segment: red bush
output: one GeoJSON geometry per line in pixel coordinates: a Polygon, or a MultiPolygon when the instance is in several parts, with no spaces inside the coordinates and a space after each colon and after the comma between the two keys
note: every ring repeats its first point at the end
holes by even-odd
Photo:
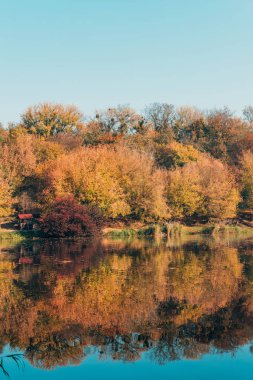
{"type": "Polygon", "coordinates": [[[72,196],[67,198],[57,198],[53,205],[52,204],[50,208],[42,217],[43,223],[42,221],[41,229],[47,236],[60,238],[65,237],[89,237],[93,235],[98,232],[97,224],[93,220],[89,207],[84,205],[79,204],[72,196]]]}

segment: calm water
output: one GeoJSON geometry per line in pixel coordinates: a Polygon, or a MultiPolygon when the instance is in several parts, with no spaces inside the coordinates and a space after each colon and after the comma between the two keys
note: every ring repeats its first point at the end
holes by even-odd
{"type": "Polygon", "coordinates": [[[86,246],[82,243],[37,242],[30,245],[20,245],[0,248],[0,358],[0,379],[5,377],[4,371],[8,372],[12,379],[142,379],[252,379],[253,363],[253,239],[236,240],[221,238],[217,239],[205,238],[155,243],[144,241],[127,242],[103,240],[86,246]]]}

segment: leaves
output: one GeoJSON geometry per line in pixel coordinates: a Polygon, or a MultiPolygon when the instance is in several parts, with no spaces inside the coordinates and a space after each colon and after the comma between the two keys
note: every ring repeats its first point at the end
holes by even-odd
{"type": "Polygon", "coordinates": [[[188,163],[185,167],[176,169],[168,174],[167,197],[168,203],[174,217],[189,217],[195,214],[200,217],[221,219],[232,218],[236,215],[237,207],[240,199],[238,189],[236,188],[235,179],[229,170],[228,167],[217,160],[206,157],[202,157],[199,161],[188,163]]]}
{"type": "Polygon", "coordinates": [[[13,207],[14,200],[12,196],[12,192],[8,182],[7,181],[4,177],[2,170],[0,168],[0,218],[6,217],[10,215],[13,211],[13,207]]]}
{"type": "Polygon", "coordinates": [[[30,212],[41,209],[58,196],[63,197],[73,196],[79,203],[97,206],[107,218],[131,220],[155,221],[164,219],[190,217],[226,219],[235,216],[239,199],[238,188],[240,188],[244,207],[253,207],[252,169],[248,166],[253,149],[253,133],[251,127],[251,106],[244,111],[247,122],[235,116],[226,108],[203,112],[191,107],[182,107],[176,110],[173,105],[155,103],[147,107],[143,116],[127,106],[120,106],[102,111],[97,111],[95,117],[85,121],[79,110],[74,106],[44,103],[29,108],[22,116],[19,124],[10,126],[8,131],[0,129],[0,161],[1,175],[0,206],[2,215],[5,216],[12,212],[12,205],[16,199],[16,211],[30,212]]]}
{"type": "Polygon", "coordinates": [[[86,238],[91,236],[97,231],[97,227],[90,214],[91,214],[87,206],[81,205],[71,197],[66,197],[64,198],[59,198],[51,204],[47,212],[42,215],[42,220],[41,229],[47,236],[52,237],[67,237],[71,238],[80,237],[86,238]]]}
{"type": "Polygon", "coordinates": [[[75,106],[64,106],[60,104],[53,104],[45,103],[39,105],[28,108],[26,112],[22,115],[21,126],[29,132],[27,133],[35,134],[39,136],[49,137],[61,133],[65,133],[76,134],[79,130],[83,128],[82,115],[79,111],[75,106]]]}

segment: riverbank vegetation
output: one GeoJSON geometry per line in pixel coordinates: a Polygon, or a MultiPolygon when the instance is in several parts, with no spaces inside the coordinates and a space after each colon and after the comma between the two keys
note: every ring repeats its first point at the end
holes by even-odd
{"type": "MultiPolygon", "coordinates": [[[[32,212],[41,213],[44,231],[50,225],[50,213],[60,199],[70,202],[75,202],[75,207],[85,207],[86,213],[86,224],[78,229],[78,234],[96,234],[99,218],[107,225],[112,225],[118,222],[127,224],[140,221],[146,224],[176,222],[192,225],[198,223],[232,223],[247,210],[253,209],[253,107],[246,107],[241,118],[232,114],[227,108],[218,110],[202,111],[188,107],[175,108],[171,104],[151,104],[141,115],[129,107],[121,106],[97,112],[92,118],[85,118],[76,107],[50,104],[43,104],[31,107],[22,115],[19,123],[9,125],[8,129],[0,128],[0,219],[19,212],[32,212]]],[[[75,224],[79,210],[75,208],[70,217],[65,211],[65,216],[69,224],[75,224]]],[[[47,234],[52,235],[48,228],[47,234]]]]}

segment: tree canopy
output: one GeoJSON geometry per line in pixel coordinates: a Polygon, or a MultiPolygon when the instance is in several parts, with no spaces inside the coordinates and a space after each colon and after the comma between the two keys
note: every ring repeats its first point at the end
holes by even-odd
{"type": "Polygon", "coordinates": [[[81,113],[76,107],[45,103],[31,107],[22,115],[19,123],[10,125],[8,129],[0,128],[0,162],[3,179],[1,198],[2,204],[6,204],[5,198],[7,194],[16,204],[15,209],[19,211],[29,211],[24,205],[34,205],[43,211],[48,203],[54,201],[56,197],[72,196],[78,203],[98,207],[104,216],[110,219],[141,220],[152,221],[189,218],[220,219],[235,218],[239,206],[252,208],[253,170],[252,166],[253,136],[250,105],[244,111],[244,118],[234,116],[228,108],[204,111],[189,107],[175,107],[170,104],[152,104],[145,109],[143,114],[137,112],[128,106],[120,106],[96,112],[94,117],[84,119],[81,113]]]}

